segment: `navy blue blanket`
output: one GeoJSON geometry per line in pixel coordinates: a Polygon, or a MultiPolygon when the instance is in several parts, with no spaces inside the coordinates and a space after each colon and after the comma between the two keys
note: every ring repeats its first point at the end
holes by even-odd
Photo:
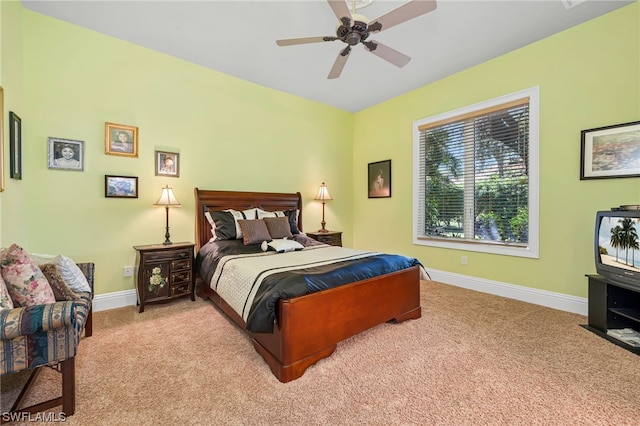
{"type": "MultiPolygon", "coordinates": [[[[263,279],[257,292],[247,318],[246,330],[256,333],[273,333],[273,325],[277,317],[277,308],[279,299],[287,299],[378,276],[420,265],[419,260],[399,255],[383,254],[375,254],[371,256],[359,259],[337,262],[327,265],[301,269],[272,274],[263,279]]],[[[203,246],[196,257],[196,267],[199,274],[209,286],[217,263],[223,255],[261,253],[259,245],[245,246],[237,240],[227,240],[207,243],[203,246]]]]}

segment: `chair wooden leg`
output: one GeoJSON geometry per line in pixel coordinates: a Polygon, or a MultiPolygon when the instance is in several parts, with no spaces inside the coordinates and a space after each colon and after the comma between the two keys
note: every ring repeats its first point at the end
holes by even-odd
{"type": "Polygon", "coordinates": [[[63,412],[68,416],[74,415],[75,409],[75,356],[66,360],[61,363],[62,375],[62,398],[63,412]]]}
{"type": "MultiPolygon", "coordinates": [[[[19,408],[20,404],[31,387],[40,368],[36,369],[25,385],[16,402],[8,413],[36,413],[43,412],[52,408],[62,405],[62,411],[68,417],[75,413],[75,356],[60,362],[60,370],[62,377],[62,396],[55,398],[27,407],[19,408]]],[[[4,418],[1,418],[0,423],[5,424],[4,418]]]]}
{"type": "Polygon", "coordinates": [[[84,330],[85,334],[85,337],[89,337],[92,336],[92,318],[93,314],[92,303],[91,303],[88,310],[86,322],[84,330]]]}

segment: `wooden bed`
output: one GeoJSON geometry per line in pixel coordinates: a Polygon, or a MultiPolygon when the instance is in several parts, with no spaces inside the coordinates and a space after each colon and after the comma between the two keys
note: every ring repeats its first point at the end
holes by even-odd
{"type": "MultiPolygon", "coordinates": [[[[420,294],[420,272],[418,266],[405,270],[302,296],[279,301],[276,324],[273,333],[253,333],[246,331],[246,322],[220,296],[198,277],[196,287],[199,297],[208,298],[249,335],[257,352],[264,358],[274,375],[282,382],[289,382],[302,376],[307,368],[321,359],[331,355],[339,342],[377,325],[391,321],[399,322],[409,319],[415,319],[421,317],[420,294]]],[[[211,227],[204,215],[205,210],[216,211],[227,209],[243,210],[258,208],[269,211],[299,210],[298,227],[302,232],[302,201],[300,193],[272,193],[202,190],[195,188],[196,213],[195,222],[196,251],[211,239],[211,227]]]]}

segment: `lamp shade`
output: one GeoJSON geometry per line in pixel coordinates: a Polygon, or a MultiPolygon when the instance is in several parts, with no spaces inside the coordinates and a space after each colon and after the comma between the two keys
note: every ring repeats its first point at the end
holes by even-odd
{"type": "Polygon", "coordinates": [[[174,194],[172,189],[166,185],[166,187],[162,189],[162,193],[160,197],[154,206],[169,207],[181,207],[180,202],[176,198],[174,194]]]}
{"type": "Polygon", "coordinates": [[[332,198],[324,182],[323,182],[319,188],[319,189],[314,199],[323,201],[328,200],[332,200],[332,198]]]}

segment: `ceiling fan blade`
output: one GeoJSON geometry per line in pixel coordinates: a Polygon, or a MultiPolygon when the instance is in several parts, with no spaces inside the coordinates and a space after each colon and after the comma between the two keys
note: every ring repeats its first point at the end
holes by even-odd
{"type": "Polygon", "coordinates": [[[368,51],[381,58],[389,62],[398,67],[402,67],[406,65],[411,59],[410,57],[394,49],[376,41],[368,41],[363,43],[368,51]]]}
{"type": "Polygon", "coordinates": [[[406,3],[374,20],[371,20],[368,26],[369,31],[374,32],[382,31],[409,20],[434,10],[437,8],[437,4],[435,0],[414,0],[406,3]]]}
{"type": "Polygon", "coordinates": [[[334,79],[339,77],[344,67],[349,56],[350,51],[352,47],[348,46],[340,52],[337,57],[329,74],[327,78],[330,79],[334,79]]]}
{"type": "Polygon", "coordinates": [[[277,45],[284,46],[313,43],[329,41],[333,41],[338,39],[337,37],[329,36],[318,36],[314,37],[307,37],[287,39],[276,40],[277,45]]]}
{"type": "Polygon", "coordinates": [[[344,0],[327,0],[330,6],[337,18],[339,22],[343,22],[341,18],[348,17],[351,21],[351,13],[347,4],[344,0]]]}

